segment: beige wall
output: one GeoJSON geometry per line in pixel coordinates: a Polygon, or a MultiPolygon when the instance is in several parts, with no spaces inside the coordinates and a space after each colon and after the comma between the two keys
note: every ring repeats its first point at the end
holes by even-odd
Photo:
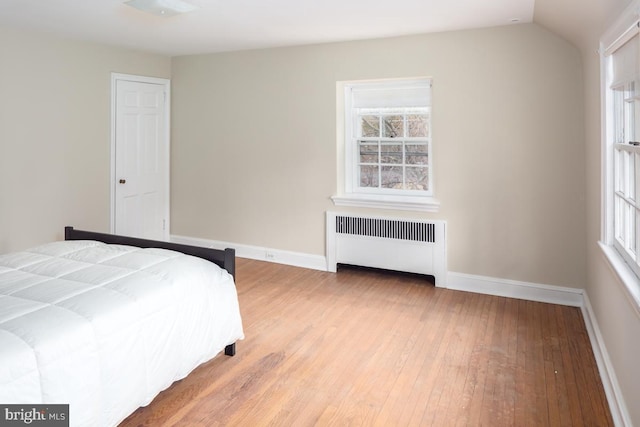
{"type": "Polygon", "coordinates": [[[172,185],[172,233],[324,256],[324,211],[334,209],[330,196],[336,193],[336,82],[343,80],[420,76],[433,76],[433,109],[435,192],[442,205],[440,213],[420,216],[445,219],[449,226],[449,271],[565,286],[584,287],[585,275],[584,161],[580,154],[583,142],[581,65],[579,52],[566,42],[534,24],[469,31],[347,43],[180,57],[173,60],[172,185]]]}
{"type": "Polygon", "coordinates": [[[89,43],[64,40],[55,37],[0,28],[0,254],[61,238],[64,225],[70,225],[109,232],[110,126],[110,72],[116,72],[164,77],[170,77],[171,61],[169,57],[141,53],[89,43]]]}

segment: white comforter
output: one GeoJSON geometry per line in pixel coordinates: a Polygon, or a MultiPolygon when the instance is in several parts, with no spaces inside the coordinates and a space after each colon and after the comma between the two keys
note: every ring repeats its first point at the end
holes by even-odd
{"type": "Polygon", "coordinates": [[[161,391],[175,381],[184,377],[200,364],[212,358],[227,345],[244,338],[235,286],[231,275],[210,262],[171,251],[104,244],[92,241],[67,241],[48,244],[31,250],[0,256],[0,403],[70,403],[70,422],[72,426],[114,426],[139,407],[146,405],[161,391]]]}

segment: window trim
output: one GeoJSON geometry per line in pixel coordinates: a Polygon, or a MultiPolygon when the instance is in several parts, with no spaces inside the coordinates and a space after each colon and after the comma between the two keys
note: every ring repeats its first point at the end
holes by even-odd
{"type": "Polygon", "coordinates": [[[611,71],[609,67],[609,54],[630,39],[632,33],[638,31],[640,0],[634,0],[601,38],[599,47],[600,61],[600,77],[601,121],[602,125],[601,132],[601,234],[598,244],[606,261],[623,286],[625,293],[636,312],[640,316],[640,278],[629,265],[616,247],[614,224],[615,211],[614,206],[615,179],[614,168],[615,155],[614,150],[614,126],[613,101],[610,89],[608,85],[608,79],[611,71]]]}
{"type": "Polygon", "coordinates": [[[436,199],[432,197],[416,197],[402,196],[380,195],[375,195],[356,193],[341,195],[335,195],[330,198],[336,206],[342,206],[361,207],[387,209],[394,209],[411,211],[434,212],[438,212],[441,203],[436,199]]]}
{"type": "Polygon", "coordinates": [[[337,154],[338,184],[337,194],[331,197],[335,206],[345,206],[432,212],[439,212],[440,202],[434,197],[433,158],[433,132],[431,127],[429,133],[428,153],[429,159],[429,190],[427,194],[421,195],[417,192],[407,191],[403,194],[402,190],[396,192],[378,191],[358,191],[355,182],[357,174],[357,166],[355,160],[355,150],[350,137],[354,125],[352,116],[351,97],[349,93],[350,88],[357,86],[359,87],[388,85],[417,82],[432,81],[432,77],[418,77],[414,78],[404,78],[350,81],[339,81],[336,85],[337,154]]]}

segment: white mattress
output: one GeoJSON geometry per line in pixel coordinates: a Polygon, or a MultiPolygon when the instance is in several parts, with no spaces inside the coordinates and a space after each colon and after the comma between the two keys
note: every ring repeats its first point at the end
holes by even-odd
{"type": "Polygon", "coordinates": [[[208,261],[161,249],[145,249],[87,241],[66,241],[52,243],[26,251],[0,256],[0,403],[70,403],[70,422],[72,426],[114,426],[139,407],[146,405],[161,391],[188,374],[200,364],[212,358],[229,344],[244,338],[236,291],[232,276],[208,261]]]}

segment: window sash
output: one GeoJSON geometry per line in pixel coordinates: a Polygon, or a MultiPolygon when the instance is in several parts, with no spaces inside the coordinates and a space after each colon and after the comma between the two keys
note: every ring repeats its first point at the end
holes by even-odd
{"type": "Polygon", "coordinates": [[[358,185],[360,192],[379,192],[396,194],[400,191],[406,191],[408,195],[418,192],[425,192],[429,190],[429,174],[428,143],[424,141],[408,140],[382,140],[369,138],[365,141],[360,139],[357,144],[359,148],[359,157],[357,166],[358,185]],[[398,184],[402,186],[401,190],[390,185],[388,174],[393,169],[401,172],[395,172],[401,180],[398,184]],[[408,157],[426,157],[425,163],[411,163],[408,157]],[[427,150],[416,152],[408,152],[411,146],[418,147],[422,146],[427,150]],[[419,178],[426,178],[426,188],[422,189],[416,188],[406,188],[412,186],[418,187],[423,185],[419,178]],[[389,148],[393,147],[398,150],[383,151],[385,147],[389,148]],[[364,181],[370,181],[372,185],[362,185],[364,181]],[[362,176],[365,170],[371,171],[366,176],[362,176]],[[361,150],[365,146],[368,150],[361,150]],[[410,179],[416,175],[416,179],[410,179]]]}
{"type": "MultiPolygon", "coordinates": [[[[382,108],[368,108],[351,108],[352,128],[350,142],[352,149],[352,172],[353,182],[352,189],[356,192],[367,194],[432,195],[431,162],[431,140],[430,136],[431,120],[430,107],[382,108]],[[426,123],[425,127],[424,136],[417,137],[407,136],[410,132],[410,116],[423,116],[426,123]],[[385,130],[385,120],[393,116],[402,117],[402,134],[395,136],[387,136],[385,130]],[[377,127],[372,126],[376,136],[362,136],[362,119],[367,116],[377,117],[378,121],[377,127]],[[424,146],[425,163],[412,163],[408,152],[409,146],[424,146]],[[385,161],[384,147],[398,147],[400,158],[396,161],[385,161]],[[396,175],[400,178],[396,184],[399,188],[394,188],[385,177],[396,175]],[[363,155],[362,147],[368,147],[372,149],[370,154],[363,155]],[[362,184],[368,181],[368,185],[362,184]],[[364,156],[369,159],[363,160],[364,156]],[[367,175],[363,175],[368,170],[367,175]]],[[[387,153],[387,158],[393,155],[387,153]]],[[[413,157],[418,157],[417,152],[413,157]]]]}
{"type": "Polygon", "coordinates": [[[640,146],[618,143],[613,145],[614,157],[614,162],[613,220],[613,245],[631,268],[640,276],[640,151],[640,146]]]}

